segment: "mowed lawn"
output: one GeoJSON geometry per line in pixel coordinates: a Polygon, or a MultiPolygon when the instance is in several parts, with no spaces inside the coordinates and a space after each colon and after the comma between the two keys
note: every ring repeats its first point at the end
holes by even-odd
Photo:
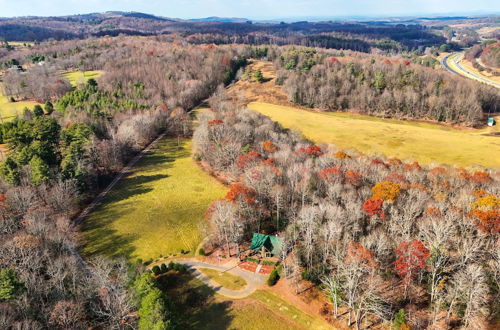
{"type": "Polygon", "coordinates": [[[222,286],[230,290],[240,290],[244,288],[247,284],[245,280],[239,276],[235,275],[225,272],[221,272],[214,269],[206,268],[199,268],[200,271],[207,277],[222,286]]]}
{"type": "Polygon", "coordinates": [[[0,83],[0,111],[1,121],[8,121],[14,119],[18,115],[22,115],[23,109],[27,107],[32,110],[35,105],[40,103],[33,101],[26,101],[10,102],[8,98],[3,94],[3,87],[0,83]]]}
{"type": "Polygon", "coordinates": [[[488,136],[484,134],[489,129],[479,130],[457,129],[435,124],[378,118],[369,116],[344,113],[322,113],[266,103],[255,102],[250,103],[248,107],[264,115],[288,128],[299,130],[309,139],[317,143],[331,143],[342,149],[355,149],[363,153],[371,155],[382,154],[388,157],[395,157],[405,160],[414,160],[424,164],[440,163],[467,167],[475,165],[481,165],[487,167],[500,167],[500,136],[488,136]]]}
{"type": "Polygon", "coordinates": [[[78,84],[82,84],[86,82],[91,78],[96,79],[103,74],[103,71],[77,71],[73,72],[66,72],[61,75],[68,80],[71,84],[73,86],[77,86],[78,84]]]}
{"type": "Polygon", "coordinates": [[[200,227],[204,222],[204,215],[211,202],[224,196],[227,189],[197,166],[191,155],[191,140],[182,140],[179,148],[176,139],[163,139],[149,154],[142,158],[134,168],[134,172],[119,182],[83,223],[82,229],[85,240],[83,250],[85,255],[100,254],[111,256],[124,256],[131,259],[141,258],[145,260],[178,252],[182,249],[193,254],[202,239],[200,227]]]}
{"type": "Polygon", "coordinates": [[[179,318],[179,329],[198,329],[202,330],[221,329],[232,329],[253,330],[270,329],[277,330],[310,329],[320,330],[333,328],[324,321],[303,312],[270,292],[259,290],[247,298],[231,300],[216,296],[214,291],[197,279],[188,274],[180,275],[169,273],[158,278],[160,286],[171,300],[174,311],[183,318],[179,318]]]}

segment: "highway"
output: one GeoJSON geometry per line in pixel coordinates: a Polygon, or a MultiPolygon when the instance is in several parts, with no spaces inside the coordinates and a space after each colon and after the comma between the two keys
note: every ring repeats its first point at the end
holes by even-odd
{"type": "Polygon", "coordinates": [[[456,52],[447,55],[441,59],[441,63],[444,68],[451,73],[458,74],[467,78],[475,80],[489,85],[500,89],[500,84],[485,77],[481,76],[466,69],[462,66],[460,62],[464,56],[464,52],[456,52]]]}

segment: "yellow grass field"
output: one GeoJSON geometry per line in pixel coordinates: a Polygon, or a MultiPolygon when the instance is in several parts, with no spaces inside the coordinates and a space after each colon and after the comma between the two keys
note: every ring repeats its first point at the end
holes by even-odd
{"type": "Polygon", "coordinates": [[[3,95],[3,88],[0,83],[0,113],[1,121],[6,121],[11,120],[17,116],[15,115],[21,115],[24,108],[27,107],[31,109],[38,103],[34,101],[26,101],[10,102],[7,97],[3,95]]]}
{"type": "Polygon", "coordinates": [[[435,124],[388,119],[384,119],[368,116],[345,113],[314,112],[291,107],[281,106],[267,103],[253,102],[248,107],[278,122],[287,128],[299,130],[308,138],[317,143],[329,143],[343,149],[355,149],[363,153],[371,155],[382,154],[388,157],[395,157],[405,160],[415,160],[423,164],[444,164],[468,167],[476,165],[487,167],[500,167],[500,136],[486,136],[486,132],[498,131],[498,126],[482,130],[457,129],[435,124]]]}
{"type": "Polygon", "coordinates": [[[224,196],[227,189],[199,167],[191,157],[191,141],[181,139],[181,146],[177,146],[177,139],[163,139],[149,154],[142,158],[134,168],[134,172],[120,181],[83,223],[82,228],[84,239],[83,253],[89,255],[97,253],[112,256],[123,256],[133,259],[140,258],[144,260],[177,253],[183,249],[192,255],[202,239],[200,227],[204,222],[204,215],[211,202],[224,196]]]}
{"type": "Polygon", "coordinates": [[[73,72],[66,72],[61,75],[68,80],[70,82],[72,86],[76,86],[80,84],[83,84],[91,78],[96,79],[102,75],[104,71],[86,71],[84,72],[80,71],[77,71],[73,72]]]}

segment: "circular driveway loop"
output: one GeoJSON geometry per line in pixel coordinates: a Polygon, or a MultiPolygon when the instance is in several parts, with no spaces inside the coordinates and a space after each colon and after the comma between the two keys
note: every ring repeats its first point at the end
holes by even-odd
{"type": "Polygon", "coordinates": [[[253,293],[260,285],[264,284],[268,276],[259,274],[251,273],[243,270],[238,267],[227,268],[222,266],[214,265],[202,262],[182,260],[178,262],[189,267],[189,271],[200,280],[211,288],[216,292],[227,297],[237,299],[246,297],[253,293]],[[207,268],[216,270],[221,272],[225,272],[243,278],[247,284],[242,290],[232,290],[222,287],[222,286],[201,273],[197,268],[207,268]]]}

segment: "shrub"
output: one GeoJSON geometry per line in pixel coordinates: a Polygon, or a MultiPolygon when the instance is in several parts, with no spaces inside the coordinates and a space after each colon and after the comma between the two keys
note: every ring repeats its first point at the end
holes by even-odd
{"type": "Polygon", "coordinates": [[[253,258],[249,258],[251,257],[247,258],[246,257],[245,261],[256,263],[260,263],[259,262],[257,259],[253,258]]]}
{"type": "Polygon", "coordinates": [[[204,249],[202,248],[200,248],[199,251],[199,255],[204,256],[206,255],[206,253],[204,249]]]}
{"type": "Polygon", "coordinates": [[[169,270],[174,270],[174,262],[170,261],[172,262],[169,262],[168,267],[169,270]]]}
{"type": "Polygon", "coordinates": [[[166,273],[168,270],[168,268],[166,264],[162,263],[160,267],[161,274],[162,273],[166,273]]]}
{"type": "Polygon", "coordinates": [[[152,267],[152,270],[155,275],[157,275],[161,274],[161,271],[159,266],[156,265],[152,267]]]}
{"type": "Polygon", "coordinates": [[[270,286],[273,286],[277,283],[280,278],[280,267],[277,267],[273,269],[273,270],[270,274],[267,280],[267,284],[270,286]]]}

